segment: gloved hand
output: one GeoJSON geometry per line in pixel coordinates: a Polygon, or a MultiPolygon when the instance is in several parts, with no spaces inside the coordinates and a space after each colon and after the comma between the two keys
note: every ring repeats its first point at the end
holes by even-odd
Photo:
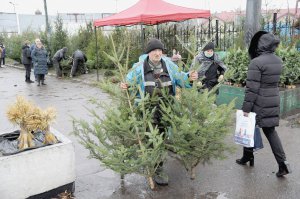
{"type": "Polygon", "coordinates": [[[220,82],[224,79],[224,75],[220,75],[218,79],[218,82],[220,82]]]}
{"type": "Polygon", "coordinates": [[[198,73],[195,71],[190,71],[189,75],[189,79],[190,81],[194,81],[198,79],[198,73]]]}

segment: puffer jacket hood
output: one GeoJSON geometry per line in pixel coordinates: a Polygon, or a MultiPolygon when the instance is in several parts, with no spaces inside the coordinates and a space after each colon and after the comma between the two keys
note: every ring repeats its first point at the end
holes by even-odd
{"type": "Polygon", "coordinates": [[[278,46],[280,42],[279,38],[276,36],[270,33],[268,33],[261,36],[258,42],[258,48],[257,50],[258,54],[273,53],[278,46]]]}

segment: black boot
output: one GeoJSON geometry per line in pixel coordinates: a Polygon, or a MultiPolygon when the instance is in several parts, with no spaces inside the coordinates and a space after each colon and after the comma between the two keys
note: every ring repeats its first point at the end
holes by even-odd
{"type": "Polygon", "coordinates": [[[37,86],[40,86],[41,84],[40,85],[41,81],[41,80],[36,81],[38,82],[37,86]]]}
{"type": "Polygon", "coordinates": [[[28,83],[29,83],[28,78],[29,77],[25,76],[25,82],[28,83]]]}
{"type": "Polygon", "coordinates": [[[283,177],[283,176],[288,174],[291,173],[292,173],[292,171],[288,162],[286,161],[282,162],[279,164],[279,170],[276,174],[277,177],[283,177]]]}
{"type": "Polygon", "coordinates": [[[44,83],[44,80],[41,80],[41,84],[43,85],[47,85],[44,83]]]}
{"type": "Polygon", "coordinates": [[[33,83],[35,82],[31,80],[29,76],[28,78],[28,83],[33,83]]]}
{"type": "Polygon", "coordinates": [[[153,177],[153,178],[157,185],[164,186],[168,185],[169,179],[168,180],[168,175],[165,173],[162,167],[161,167],[157,168],[157,169],[154,176],[153,177]]]}
{"type": "Polygon", "coordinates": [[[250,164],[250,166],[254,166],[254,161],[253,148],[248,148],[244,147],[243,150],[243,157],[241,159],[237,159],[236,162],[238,164],[242,165],[246,165],[248,161],[250,164]]]}

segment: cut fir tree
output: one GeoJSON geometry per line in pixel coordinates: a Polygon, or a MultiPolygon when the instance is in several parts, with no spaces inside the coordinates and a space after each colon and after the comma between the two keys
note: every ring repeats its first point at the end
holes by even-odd
{"type": "Polygon", "coordinates": [[[209,92],[206,90],[202,92],[198,92],[198,88],[195,84],[192,89],[182,89],[180,97],[174,98],[165,103],[162,107],[163,115],[163,120],[166,126],[170,126],[168,135],[169,135],[166,145],[167,148],[176,154],[179,160],[190,173],[191,179],[195,179],[195,167],[200,163],[208,163],[213,158],[225,158],[225,151],[231,151],[231,147],[227,146],[225,142],[226,137],[230,131],[229,127],[232,122],[232,112],[234,105],[234,100],[228,105],[223,105],[217,106],[214,104],[216,97],[213,90],[209,92]]]}
{"type": "MultiPolygon", "coordinates": [[[[174,152],[187,171],[189,171],[191,179],[194,179],[196,175],[195,170],[196,166],[200,163],[209,163],[212,158],[225,158],[225,152],[233,150],[230,146],[226,144],[225,139],[230,132],[230,128],[232,121],[232,114],[234,106],[234,100],[228,105],[224,104],[219,106],[215,106],[216,92],[220,83],[213,89],[210,91],[200,89],[202,88],[201,81],[193,83],[192,89],[181,89],[180,94],[173,98],[167,101],[161,105],[164,124],[167,127],[168,137],[166,144],[166,148],[174,152]]],[[[191,56],[195,57],[198,53],[194,47],[194,49],[187,47],[177,36],[177,39],[188,52],[191,56]]],[[[194,70],[198,71],[201,68],[194,58],[190,70],[194,70]]],[[[190,45],[192,46],[196,46],[195,42],[190,45]]]]}

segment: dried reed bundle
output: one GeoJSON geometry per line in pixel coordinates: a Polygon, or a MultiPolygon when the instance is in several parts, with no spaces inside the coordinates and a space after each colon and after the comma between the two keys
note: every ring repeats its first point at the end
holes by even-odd
{"type": "Polygon", "coordinates": [[[33,136],[30,131],[28,131],[27,127],[27,123],[30,119],[30,117],[32,110],[34,106],[31,102],[27,101],[24,97],[20,96],[17,96],[16,102],[8,107],[7,114],[8,119],[14,124],[20,126],[20,135],[18,139],[19,140],[19,144],[18,146],[20,150],[25,149],[29,147],[33,147],[34,145],[33,139],[32,141],[33,136]]]}
{"type": "Polygon", "coordinates": [[[14,124],[20,126],[21,130],[19,138],[18,137],[19,142],[18,146],[20,150],[25,149],[29,147],[33,147],[34,145],[32,132],[36,132],[40,130],[45,132],[45,137],[44,144],[54,144],[58,142],[56,138],[50,131],[50,125],[56,117],[56,110],[51,107],[44,110],[41,109],[21,96],[17,96],[17,99],[15,103],[9,106],[7,113],[8,119],[14,124]]]}

